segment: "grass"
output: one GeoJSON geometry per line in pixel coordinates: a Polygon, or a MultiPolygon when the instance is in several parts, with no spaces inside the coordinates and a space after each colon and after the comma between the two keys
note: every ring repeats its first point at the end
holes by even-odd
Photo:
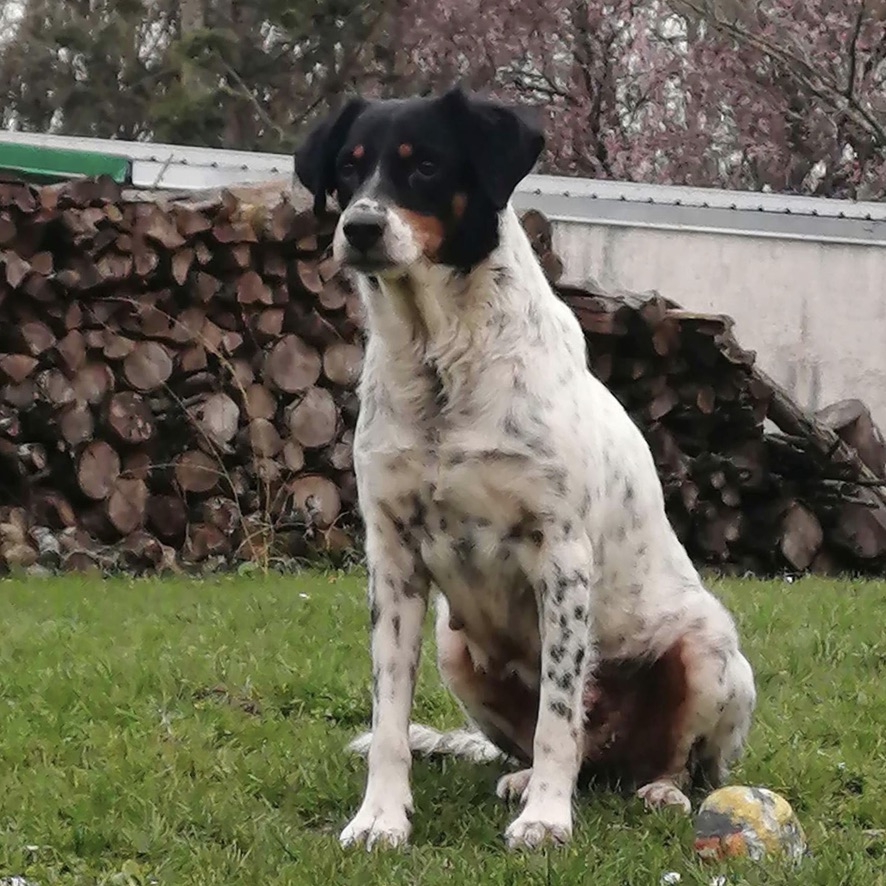
{"type": "MultiPolygon", "coordinates": [[[[638,802],[603,793],[580,799],[573,846],[539,855],[511,855],[499,838],[512,813],[492,797],[497,767],[417,762],[414,768],[415,814],[412,848],[401,854],[343,852],[335,838],[361,798],[364,764],[343,754],[344,742],[369,719],[366,619],[361,576],[309,573],[295,577],[244,577],[206,581],[104,581],[74,577],[0,582],[0,876],[23,875],[32,883],[293,884],[591,884],[598,886],[655,886],[666,871],[680,872],[683,884],[706,884],[719,872],[729,883],[886,885],[886,736],[886,583],[806,579],[797,582],[723,581],[714,584],[736,613],[757,675],[759,706],[748,752],[732,781],[766,785],[786,795],[800,815],[813,852],[798,872],[775,863],[703,866],[692,859],[690,822],[673,813],[647,814],[638,802]]],[[[423,659],[415,717],[440,726],[457,725],[460,717],[437,680],[431,654],[423,659]]]]}

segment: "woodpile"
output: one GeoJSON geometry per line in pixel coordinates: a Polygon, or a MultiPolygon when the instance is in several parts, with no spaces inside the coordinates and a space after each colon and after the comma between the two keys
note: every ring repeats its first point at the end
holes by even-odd
{"type": "MultiPolygon", "coordinates": [[[[323,553],[342,556],[361,545],[351,447],[358,406],[355,388],[363,355],[360,305],[328,254],[335,217],[318,220],[285,197],[273,199],[260,188],[185,195],[124,192],[109,179],[88,180],[37,189],[13,180],[0,181],[0,558],[7,568],[100,570],[215,569],[246,561],[287,564],[323,553]]],[[[606,293],[591,285],[557,287],[586,330],[592,369],[613,390],[648,437],[661,473],[672,523],[698,562],[741,571],[876,570],[886,565],[885,444],[863,404],[848,400],[815,417],[798,410],[732,337],[730,318],[688,312],[655,294],[606,293]]],[[[552,282],[563,274],[546,218],[529,212],[523,223],[552,282]]]]}

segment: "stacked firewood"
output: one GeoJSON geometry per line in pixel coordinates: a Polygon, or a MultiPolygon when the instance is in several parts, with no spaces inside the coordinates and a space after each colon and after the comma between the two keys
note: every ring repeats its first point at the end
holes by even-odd
{"type": "MultiPolygon", "coordinates": [[[[318,220],[282,194],[274,198],[260,188],[185,195],[123,192],[115,183],[100,178],[36,189],[16,181],[0,181],[0,559],[7,567],[122,570],[217,568],[243,561],[284,562],[359,549],[361,535],[350,449],[359,401],[355,389],[363,354],[360,305],[328,253],[335,217],[318,220]]],[[[689,313],[654,294],[605,293],[592,285],[558,288],[586,330],[592,370],[612,389],[647,436],[661,472],[670,519],[698,562],[745,570],[874,569],[886,563],[886,501],[876,479],[883,474],[883,443],[861,404],[842,404],[822,423],[796,409],[731,336],[729,318],[689,313]],[[765,418],[774,419],[783,433],[764,433],[765,418]]],[[[548,276],[556,283],[562,272],[547,220],[531,212],[523,221],[548,276]]]]}
{"type": "Polygon", "coordinates": [[[351,446],[357,407],[355,388],[362,357],[359,305],[326,254],[334,221],[321,224],[286,201],[249,203],[228,193],[180,201],[142,196],[128,200],[112,181],[83,180],[60,187],[36,189],[14,182],[0,183],[0,490],[0,556],[8,564],[143,569],[165,565],[309,555],[318,549],[342,550],[352,546],[357,528],[351,446]]]}

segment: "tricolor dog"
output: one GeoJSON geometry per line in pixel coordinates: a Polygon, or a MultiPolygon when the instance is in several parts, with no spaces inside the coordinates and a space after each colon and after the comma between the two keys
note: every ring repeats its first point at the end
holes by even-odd
{"type": "Polygon", "coordinates": [[[522,799],[522,809],[505,833],[511,848],[567,841],[572,832],[572,801],[579,771],[610,772],[635,785],[647,805],[691,808],[684,791],[698,778],[717,785],[744,746],[755,702],[754,680],[729,613],[706,588],[667,520],[660,481],[646,440],[616,399],[589,371],[580,324],[547,282],[509,199],[544,147],[543,134],[518,111],[455,89],[440,97],[409,100],[351,100],[314,130],[296,156],[296,172],[323,212],[327,195],[335,195],[342,210],[334,236],[334,255],[352,272],[366,309],[368,333],[353,454],[365,527],[371,633],[373,712],[364,803],[340,836],[343,844],[403,844],[410,834],[412,756],[431,733],[409,723],[423,624],[432,590],[437,592],[436,637],[440,673],[476,729],[525,768],[502,777],[498,794],[522,799]]]}

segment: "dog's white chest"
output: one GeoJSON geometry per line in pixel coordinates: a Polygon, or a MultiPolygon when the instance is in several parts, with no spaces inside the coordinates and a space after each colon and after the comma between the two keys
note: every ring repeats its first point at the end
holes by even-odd
{"type": "Polygon", "coordinates": [[[526,574],[537,551],[532,518],[520,496],[504,483],[505,477],[513,481],[512,468],[504,471],[487,452],[486,457],[469,457],[453,466],[445,461],[436,467],[434,479],[426,488],[425,525],[421,534],[420,551],[423,562],[449,605],[451,626],[464,630],[474,651],[476,662],[491,670],[517,670],[529,683],[536,683],[539,649],[537,604],[526,574]]]}

